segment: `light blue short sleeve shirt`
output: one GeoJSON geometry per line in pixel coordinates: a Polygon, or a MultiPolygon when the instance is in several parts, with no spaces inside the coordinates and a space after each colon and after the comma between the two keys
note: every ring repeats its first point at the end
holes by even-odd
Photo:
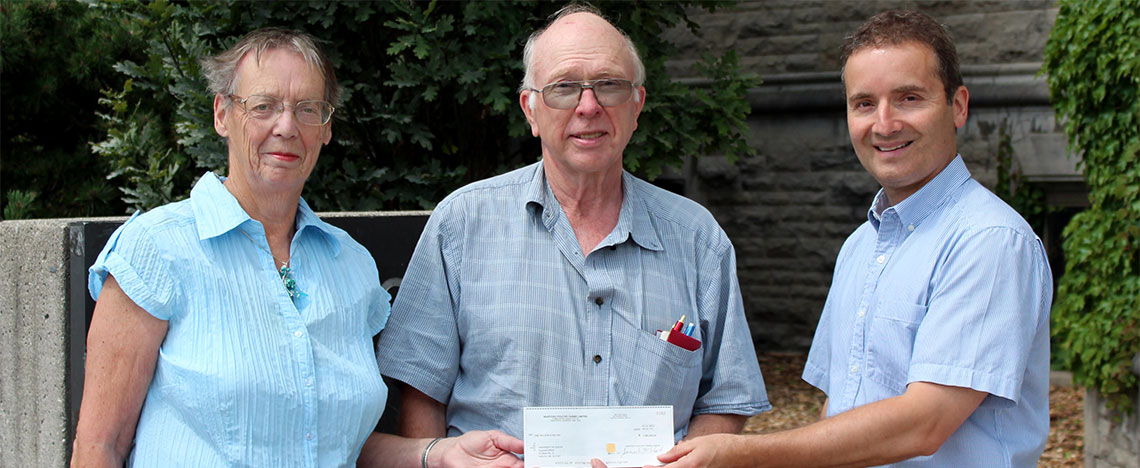
{"type": "Polygon", "coordinates": [[[297,230],[290,247],[292,274],[304,296],[291,300],[277,271],[261,224],[250,218],[213,173],[206,173],[196,184],[189,198],[132,218],[114,232],[89,272],[89,290],[96,300],[109,273],[130,299],[155,317],[169,322],[135,435],[128,466],[250,467],[352,467],[382,412],[387,392],[376,366],[371,338],[384,327],[389,311],[389,295],[381,288],[374,260],[366,250],[343,231],[320,220],[302,199],[296,216],[297,230]]]}
{"type": "Polygon", "coordinates": [[[691,416],[709,413],[751,415],[770,409],[742,305],[732,244],[708,212],[694,202],[655,187],[624,172],[622,181],[624,197],[617,227],[590,252],[581,252],[572,228],[549,188],[541,162],[461,188],[441,202],[432,214],[412,258],[393,307],[391,325],[381,336],[378,353],[382,372],[445,403],[449,436],[473,430],[498,429],[522,437],[522,409],[527,406],[672,405],[676,438],[684,435],[691,416]],[[654,337],[655,330],[671,327],[683,315],[697,326],[693,336],[703,342],[697,351],[689,351],[654,337]]]}
{"type": "Polygon", "coordinates": [[[898,467],[1035,467],[1048,436],[1049,312],[1052,296],[1052,278],[1041,241],[1014,210],[970,177],[960,155],[925,186],[896,206],[887,207],[881,190],[865,222],[845,241],[837,260],[833,279],[802,378],[827,393],[829,417],[856,407],[902,394],[909,383],[920,381],[972,389],[990,394],[933,456],[919,457],[892,465],[898,467]]]}

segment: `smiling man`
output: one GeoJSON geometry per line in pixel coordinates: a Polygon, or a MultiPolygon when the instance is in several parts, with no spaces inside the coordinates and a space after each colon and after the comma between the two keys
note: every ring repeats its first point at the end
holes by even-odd
{"type": "Polygon", "coordinates": [[[763,436],[709,436],[683,442],[661,458],[669,467],[860,466],[891,464],[898,467],[1035,467],[1048,435],[1049,312],[1053,283],[1041,241],[1016,212],[972,178],[956,149],[955,133],[966,123],[969,94],[962,81],[954,45],[942,26],[921,12],[889,11],[873,17],[845,42],[842,54],[848,128],[859,161],[882,186],[868,211],[867,221],[845,241],[837,260],[833,279],[802,378],[828,394],[824,420],[795,430],[763,436]]]}
{"type": "Polygon", "coordinates": [[[590,7],[572,6],[557,13],[551,23],[531,36],[524,50],[525,73],[518,102],[542,148],[542,161],[459,189],[441,202],[431,216],[410,263],[378,350],[382,373],[404,383],[400,432],[427,437],[494,427],[521,438],[524,406],[673,405],[675,438],[720,432],[738,432],[747,417],[770,408],[741,303],[733,245],[708,211],[692,201],[653,186],[623,170],[623,155],[646,99],[645,70],[631,41],[590,7]],[[682,315],[695,326],[691,336],[702,343],[693,351],[656,338],[655,330],[668,330],[682,315]]]}

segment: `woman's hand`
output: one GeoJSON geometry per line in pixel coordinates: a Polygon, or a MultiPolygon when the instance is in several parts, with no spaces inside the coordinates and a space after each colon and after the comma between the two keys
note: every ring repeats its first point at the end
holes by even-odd
{"type": "Polygon", "coordinates": [[[525,463],[514,454],[523,452],[524,445],[522,441],[499,431],[471,431],[459,437],[442,439],[429,451],[428,464],[429,468],[467,468],[476,467],[499,468],[523,468],[525,463]]]}

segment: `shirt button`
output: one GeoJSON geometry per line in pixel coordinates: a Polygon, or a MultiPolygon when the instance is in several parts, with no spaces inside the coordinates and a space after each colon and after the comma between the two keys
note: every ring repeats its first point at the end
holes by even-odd
{"type": "Polygon", "coordinates": [[[858,371],[858,366],[856,365],[852,365],[850,369],[851,372],[854,373],[858,371]]]}
{"type": "Polygon", "coordinates": [[[312,379],[311,378],[307,378],[304,382],[305,386],[307,387],[311,387],[313,383],[312,379]]]}
{"type": "Polygon", "coordinates": [[[305,436],[306,440],[313,440],[314,436],[312,433],[307,433],[305,436]]]}
{"type": "Polygon", "coordinates": [[[299,330],[298,330],[294,332],[294,336],[299,338],[303,336],[303,332],[299,330]]]}
{"type": "Polygon", "coordinates": [[[909,232],[913,232],[915,230],[915,226],[912,224],[911,224],[907,226],[907,229],[909,232]]]}
{"type": "Polygon", "coordinates": [[[595,363],[599,363],[602,361],[602,357],[600,355],[596,355],[592,358],[595,363]]]}
{"type": "Polygon", "coordinates": [[[885,255],[880,255],[876,260],[878,264],[882,264],[884,263],[886,259],[885,255]]]}
{"type": "Polygon", "coordinates": [[[602,297],[598,297],[595,299],[595,303],[599,306],[603,305],[604,304],[604,300],[602,297]]]}
{"type": "Polygon", "coordinates": [[[858,312],[858,317],[864,317],[866,313],[866,310],[864,309],[860,309],[858,312]]]}

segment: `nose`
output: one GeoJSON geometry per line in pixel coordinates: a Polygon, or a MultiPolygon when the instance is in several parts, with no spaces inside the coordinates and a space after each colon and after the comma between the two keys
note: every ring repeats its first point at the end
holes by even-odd
{"type": "Polygon", "coordinates": [[[293,109],[287,106],[285,106],[274,122],[273,129],[274,135],[284,138],[294,138],[298,133],[298,123],[293,109]]]}
{"type": "Polygon", "coordinates": [[[887,103],[883,103],[878,106],[875,111],[874,120],[872,131],[879,135],[888,136],[894,134],[902,129],[902,123],[896,118],[893,107],[887,103]]]}
{"type": "Polygon", "coordinates": [[[602,110],[602,106],[597,100],[596,96],[593,89],[583,89],[578,104],[575,109],[577,114],[588,117],[599,114],[602,110]]]}

